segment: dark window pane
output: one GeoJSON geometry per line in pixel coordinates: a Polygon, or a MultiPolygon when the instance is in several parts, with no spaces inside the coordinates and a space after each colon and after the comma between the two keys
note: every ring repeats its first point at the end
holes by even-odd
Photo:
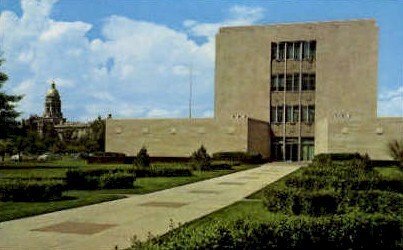
{"type": "Polygon", "coordinates": [[[308,120],[308,107],[306,106],[302,106],[301,109],[301,114],[302,112],[301,117],[301,121],[303,122],[307,122],[308,120]]]}
{"type": "Polygon", "coordinates": [[[277,121],[276,118],[276,107],[271,107],[271,111],[270,113],[271,117],[270,115],[270,121],[273,123],[277,121]]]}
{"type": "Polygon", "coordinates": [[[293,89],[293,75],[289,74],[287,75],[286,76],[286,90],[288,91],[292,91],[293,89]]]}
{"type": "Polygon", "coordinates": [[[302,77],[302,90],[308,90],[309,88],[309,75],[307,74],[303,74],[302,77]]]}
{"type": "Polygon", "coordinates": [[[303,42],[303,48],[302,55],[303,59],[308,59],[309,55],[309,42],[305,42],[307,41],[303,42]]]}
{"type": "Polygon", "coordinates": [[[272,91],[276,91],[277,89],[277,84],[278,86],[277,81],[277,75],[273,75],[271,78],[271,89],[272,91]]]}
{"type": "Polygon", "coordinates": [[[281,43],[279,43],[279,52],[278,59],[280,60],[284,60],[285,52],[285,43],[283,42],[281,43]]]}
{"type": "Polygon", "coordinates": [[[315,74],[311,74],[310,76],[309,83],[309,89],[311,90],[315,90],[316,77],[315,74]]]}
{"type": "Polygon", "coordinates": [[[308,122],[310,123],[314,122],[315,118],[315,106],[308,106],[308,122]]]}
{"type": "Polygon", "coordinates": [[[271,58],[272,60],[277,59],[277,43],[271,43],[271,58]]]}
{"type": "Polygon", "coordinates": [[[316,57],[316,41],[311,41],[310,44],[309,48],[310,50],[309,55],[311,60],[315,59],[316,57]]]}
{"type": "Polygon", "coordinates": [[[277,109],[277,122],[283,122],[283,114],[284,110],[283,106],[278,106],[277,109]]]}
{"type": "Polygon", "coordinates": [[[289,43],[285,44],[287,45],[287,59],[292,59],[293,57],[293,43],[289,43]]]}
{"type": "Polygon", "coordinates": [[[299,91],[299,83],[300,75],[298,74],[294,74],[294,82],[293,91],[299,91]]]}
{"type": "Polygon", "coordinates": [[[292,122],[292,106],[286,106],[286,122],[292,122]]]}
{"type": "Polygon", "coordinates": [[[282,74],[280,75],[278,75],[278,91],[283,91],[284,89],[284,84],[285,86],[284,80],[285,82],[284,75],[282,74]]]}
{"type": "Polygon", "coordinates": [[[294,59],[296,60],[300,60],[301,56],[301,42],[295,42],[294,45],[294,59]]]}
{"type": "Polygon", "coordinates": [[[295,122],[299,122],[299,106],[294,106],[293,109],[293,121],[295,122]]]}

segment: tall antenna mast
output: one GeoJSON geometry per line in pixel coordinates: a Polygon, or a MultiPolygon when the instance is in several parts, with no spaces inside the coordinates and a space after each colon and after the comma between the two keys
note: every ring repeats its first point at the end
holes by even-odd
{"type": "Polygon", "coordinates": [[[190,64],[189,69],[189,119],[193,118],[192,117],[192,86],[193,82],[191,81],[193,81],[192,72],[193,71],[192,66],[193,68],[192,64],[190,64]]]}

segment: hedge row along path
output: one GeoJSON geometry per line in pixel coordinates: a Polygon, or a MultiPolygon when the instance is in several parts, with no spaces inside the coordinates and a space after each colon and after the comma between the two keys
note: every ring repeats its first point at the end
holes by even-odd
{"type": "Polygon", "coordinates": [[[173,226],[194,220],[234,203],[255,192],[286,175],[298,169],[300,166],[281,163],[270,163],[259,167],[199,182],[144,195],[132,196],[128,198],[77,208],[21,219],[0,223],[0,249],[114,249],[117,245],[119,249],[130,247],[130,238],[136,235],[138,239],[144,240],[150,235],[160,235],[165,233],[173,226]]]}

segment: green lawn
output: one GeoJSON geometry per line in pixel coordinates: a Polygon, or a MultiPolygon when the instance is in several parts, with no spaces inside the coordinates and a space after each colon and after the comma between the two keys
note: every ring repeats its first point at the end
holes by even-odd
{"type": "MultiPolygon", "coordinates": [[[[232,170],[200,171],[193,171],[193,176],[183,177],[152,177],[136,178],[134,189],[111,189],[99,190],[77,191],[69,190],[64,193],[64,199],[59,201],[43,202],[0,202],[0,221],[3,221],[40,214],[71,208],[93,204],[126,197],[124,194],[144,194],[170,188],[195,182],[208,179],[248,169],[259,165],[241,165],[239,166],[234,166],[232,170]]],[[[81,168],[85,169],[104,168],[134,168],[129,164],[88,164],[82,160],[75,160],[68,158],[61,161],[56,161],[48,163],[13,163],[5,167],[0,166],[0,182],[6,179],[31,178],[64,178],[66,171],[70,168],[81,168]]],[[[181,163],[155,163],[152,167],[161,168],[183,168],[188,166],[181,163]]]]}
{"type": "Polygon", "coordinates": [[[403,179],[403,171],[401,170],[397,167],[376,167],[375,170],[377,170],[383,177],[390,178],[394,178],[403,179]]]}
{"type": "Polygon", "coordinates": [[[117,199],[124,198],[124,195],[110,194],[95,193],[91,191],[67,191],[64,196],[62,200],[58,201],[42,202],[0,202],[0,222],[35,215],[57,211],[70,208],[83,206],[117,199]]]}

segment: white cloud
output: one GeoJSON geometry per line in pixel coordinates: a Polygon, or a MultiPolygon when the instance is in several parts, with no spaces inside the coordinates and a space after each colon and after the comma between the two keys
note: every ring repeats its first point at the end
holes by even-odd
{"type": "Polygon", "coordinates": [[[378,114],[382,116],[398,116],[402,117],[403,115],[403,88],[402,86],[392,90],[387,91],[380,95],[380,98],[378,104],[378,114]]]}
{"type": "Polygon", "coordinates": [[[0,16],[0,37],[3,43],[4,56],[7,60],[3,68],[10,76],[10,81],[5,85],[15,93],[26,94],[20,106],[25,116],[33,113],[42,114],[44,94],[49,87],[49,80],[55,80],[61,93],[64,115],[74,120],[95,117],[99,114],[104,115],[111,113],[116,117],[187,117],[187,111],[189,76],[189,65],[193,65],[194,109],[195,116],[211,116],[213,103],[215,35],[220,26],[252,24],[262,18],[263,9],[235,6],[229,10],[229,18],[219,23],[204,23],[193,20],[184,21],[184,31],[178,31],[164,25],[136,20],[120,16],[109,16],[102,27],[102,36],[91,40],[86,35],[92,28],[91,24],[79,21],[71,22],[54,20],[50,16],[54,0],[21,0],[22,16],[18,17],[14,12],[3,11],[0,16]],[[187,36],[203,36],[207,38],[206,43],[198,44],[187,36]]]}

